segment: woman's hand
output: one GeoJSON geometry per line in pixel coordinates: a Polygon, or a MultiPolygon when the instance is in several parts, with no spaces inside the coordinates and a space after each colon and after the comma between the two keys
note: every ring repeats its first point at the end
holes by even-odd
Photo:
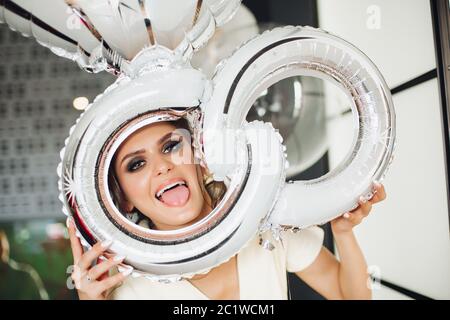
{"type": "Polygon", "coordinates": [[[107,291],[120,283],[130,274],[133,269],[127,269],[112,276],[108,276],[108,271],[113,267],[121,263],[125,257],[117,256],[104,260],[92,267],[92,263],[98,259],[99,257],[112,243],[110,240],[95,244],[89,251],[84,252],[80,241],[76,235],[76,230],[72,218],[68,217],[67,223],[74,262],[74,270],[71,276],[77,289],[80,300],[101,300],[106,299],[107,291]]]}
{"type": "Polygon", "coordinates": [[[350,231],[357,225],[361,223],[364,218],[368,216],[372,208],[372,205],[385,199],[386,197],[384,186],[378,183],[374,183],[374,193],[373,197],[369,201],[365,201],[361,198],[359,201],[359,206],[355,209],[349,212],[345,213],[341,216],[331,221],[331,227],[334,235],[346,233],[350,231]]]}

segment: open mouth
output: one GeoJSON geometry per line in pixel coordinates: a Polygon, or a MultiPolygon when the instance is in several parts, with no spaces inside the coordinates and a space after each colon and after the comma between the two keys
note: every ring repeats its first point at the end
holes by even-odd
{"type": "Polygon", "coordinates": [[[177,207],[185,205],[188,200],[190,192],[187,183],[183,180],[178,180],[167,184],[162,187],[161,186],[154,196],[165,205],[173,207],[177,207]]]}

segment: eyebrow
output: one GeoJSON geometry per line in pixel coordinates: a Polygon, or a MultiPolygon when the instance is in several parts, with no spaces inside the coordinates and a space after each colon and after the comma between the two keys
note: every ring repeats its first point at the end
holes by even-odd
{"type": "MultiPolygon", "coordinates": [[[[145,149],[140,149],[135,151],[134,151],[130,153],[123,157],[120,164],[122,165],[123,162],[128,158],[138,154],[145,153],[145,149]]],[[[174,132],[169,132],[160,138],[157,143],[158,143],[158,145],[162,144],[166,139],[171,137],[172,136],[174,132]]]]}

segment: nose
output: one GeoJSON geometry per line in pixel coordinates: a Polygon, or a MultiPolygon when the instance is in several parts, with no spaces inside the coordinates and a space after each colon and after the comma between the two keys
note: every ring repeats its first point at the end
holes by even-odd
{"type": "Polygon", "coordinates": [[[157,156],[159,157],[155,157],[153,160],[155,164],[155,176],[157,176],[168,173],[169,171],[173,169],[174,166],[172,162],[169,161],[169,160],[162,156],[157,156]]]}

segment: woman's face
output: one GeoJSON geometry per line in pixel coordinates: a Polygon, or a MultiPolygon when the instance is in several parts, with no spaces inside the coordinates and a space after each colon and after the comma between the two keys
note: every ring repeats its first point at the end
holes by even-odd
{"type": "Polygon", "coordinates": [[[117,151],[115,157],[114,167],[118,181],[125,196],[127,211],[132,212],[134,207],[152,220],[158,230],[172,230],[187,226],[201,219],[211,211],[209,195],[200,186],[197,173],[198,165],[194,164],[194,160],[189,133],[183,129],[178,129],[170,122],[159,122],[142,128],[135,132],[123,142],[117,151]]]}

